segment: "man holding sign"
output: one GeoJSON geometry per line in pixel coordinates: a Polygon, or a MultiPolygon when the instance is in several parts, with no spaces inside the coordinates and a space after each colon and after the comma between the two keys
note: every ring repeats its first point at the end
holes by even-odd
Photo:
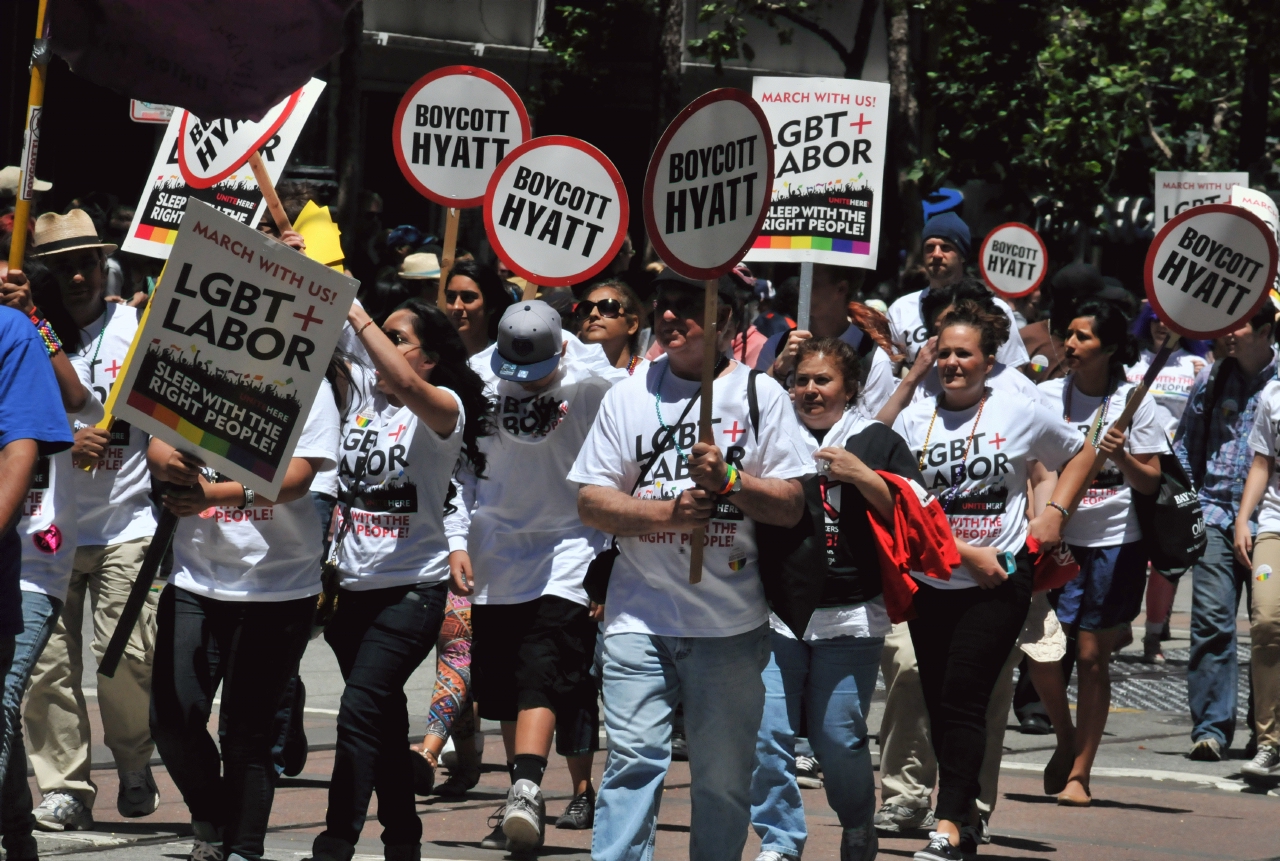
{"type": "Polygon", "coordinates": [[[791,527],[803,513],[802,477],[812,474],[812,462],[798,446],[799,428],[785,390],[764,375],[754,379],[755,398],[751,398],[748,368],[723,357],[716,367],[711,413],[715,444],[700,442],[692,409],[706,392],[700,386],[705,338],[728,339],[729,310],[722,305],[715,333],[704,332],[703,284],[666,271],[658,280],[654,330],[666,353],[644,374],[617,384],[607,395],[568,479],[581,483],[577,504],[584,524],[618,535],[619,555],[614,566],[604,618],[604,701],[610,753],[597,801],[592,857],[640,860],[653,840],[659,799],[670,758],[670,724],[676,704],[683,701],[695,807],[690,839],[691,859],[739,859],[746,839],[755,742],[765,696],[760,675],[768,659],[768,612],[756,566],[755,521],[791,527]],[[689,583],[690,533],[706,529],[702,582],[689,583]]]}

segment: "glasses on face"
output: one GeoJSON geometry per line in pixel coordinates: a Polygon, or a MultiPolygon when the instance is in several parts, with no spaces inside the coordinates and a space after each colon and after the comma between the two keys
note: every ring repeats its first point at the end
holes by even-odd
{"type": "Polygon", "coordinates": [[[461,291],[449,290],[445,290],[445,296],[447,304],[451,305],[461,300],[463,304],[468,305],[473,304],[481,299],[481,294],[475,291],[465,290],[461,291]]]}
{"type": "Polygon", "coordinates": [[[56,275],[70,277],[82,273],[87,274],[100,265],[99,255],[93,252],[83,253],[60,254],[52,255],[44,259],[45,265],[56,275]]]}
{"type": "Polygon", "coordinates": [[[704,310],[704,298],[701,293],[693,292],[671,292],[658,294],[654,305],[656,314],[659,318],[669,309],[679,318],[697,320],[702,318],[704,310]]]}
{"type": "Polygon", "coordinates": [[[618,299],[607,298],[595,302],[586,300],[579,302],[576,308],[577,316],[584,320],[590,316],[593,310],[597,311],[602,318],[615,319],[622,315],[624,311],[623,305],[618,299]]]}

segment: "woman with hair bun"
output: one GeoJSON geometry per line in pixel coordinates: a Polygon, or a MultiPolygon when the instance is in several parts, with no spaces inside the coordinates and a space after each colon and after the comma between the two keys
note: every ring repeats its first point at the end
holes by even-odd
{"type": "Polygon", "coordinates": [[[1153,398],[1145,394],[1127,432],[1114,426],[1136,385],[1126,380],[1125,368],[1137,358],[1138,350],[1122,310],[1106,300],[1089,300],[1078,306],[1063,341],[1069,376],[1040,384],[1043,405],[1060,416],[1059,420],[1108,456],[1108,461],[1089,488],[1076,513],[1063,528],[1063,537],[1081,568],[1080,575],[1049,595],[1061,624],[1076,631],[1079,692],[1074,740],[1062,677],[1057,664],[1032,664],[1032,674],[1059,737],[1059,746],[1045,770],[1045,792],[1057,795],[1059,805],[1084,807],[1090,803],[1089,774],[1105,727],[1110,703],[1109,659],[1140,611],[1146,580],[1147,561],[1131,490],[1150,495],[1158,489],[1160,474],[1158,455],[1168,447],[1153,398]]]}
{"type": "Polygon", "coordinates": [[[962,563],[950,572],[911,572],[919,586],[912,599],[917,617],[909,622],[940,775],[936,809],[937,825],[928,845],[913,856],[918,861],[955,861],[974,852],[982,829],[975,804],[986,743],[986,713],[994,686],[1026,620],[1031,599],[1033,558],[1026,545],[1031,536],[1043,546],[1058,543],[1063,516],[1087,474],[1092,458],[1079,433],[1043,406],[987,384],[999,345],[1008,337],[1009,319],[965,298],[941,316],[936,360],[942,393],[906,407],[893,426],[916,454],[926,489],[935,494],[947,515],[962,563]],[[1032,459],[1063,473],[1048,509],[1028,523],[1027,472],[1032,459]]]}

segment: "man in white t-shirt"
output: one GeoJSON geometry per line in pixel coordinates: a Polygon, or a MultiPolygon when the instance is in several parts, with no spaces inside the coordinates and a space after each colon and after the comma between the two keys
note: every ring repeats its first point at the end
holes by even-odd
{"type": "Polygon", "coordinates": [[[600,347],[563,335],[559,314],[545,302],[531,299],[510,305],[500,320],[496,344],[472,357],[470,364],[486,383],[486,394],[494,405],[493,432],[479,439],[485,462],[481,477],[464,464],[454,479],[461,498],[445,518],[454,591],[471,596],[473,695],[482,718],[500,721],[511,783],[502,819],[480,846],[526,852],[542,845],[545,829],[545,803],[540,789],[554,737],[557,752],[567,760],[574,796],[556,827],[582,830],[592,826],[595,798],[590,772],[599,743],[598,684],[592,673],[598,627],[582,584],[588,564],[608,543],[602,532],[582,524],[576,510],[577,485],[565,478],[594,421],[602,399],[616,379],[627,379],[627,370],[612,368],[600,347]]]}
{"type": "MultiPolygon", "coordinates": [[[[925,273],[929,283],[929,288],[902,296],[891,305],[888,312],[892,340],[903,349],[908,364],[914,363],[918,351],[932,335],[923,319],[921,301],[929,292],[961,281],[965,274],[965,265],[971,255],[971,235],[967,225],[955,212],[945,212],[934,216],[925,224],[922,234],[925,273]]],[[[1011,331],[1009,338],[997,353],[997,361],[1013,368],[1019,368],[1030,360],[1022,341],[1012,309],[998,297],[993,300],[1010,319],[1011,331]]]]}
{"type": "MultiPolygon", "coordinates": [[[[769,378],[721,356],[712,393],[700,391],[704,309],[701,282],[660,281],[653,327],[667,354],[639,376],[620,382],[607,395],[568,479],[579,483],[578,506],[584,524],[616,534],[618,550],[604,605],[603,689],[609,754],[597,801],[592,857],[638,861],[651,852],[663,782],[670,762],[672,717],[677,703],[683,703],[690,760],[693,809],[689,856],[694,861],[740,859],[747,833],[756,730],[764,708],[761,672],[768,659],[768,611],[758,573],[754,522],[793,526],[805,510],[800,479],[815,471],[785,390],[769,378]],[[711,397],[714,444],[699,442],[697,412],[702,397],[711,397]],[[691,540],[704,529],[701,581],[690,584],[691,540]]],[[[723,308],[717,320],[717,339],[727,338],[728,315],[723,308]]]]}

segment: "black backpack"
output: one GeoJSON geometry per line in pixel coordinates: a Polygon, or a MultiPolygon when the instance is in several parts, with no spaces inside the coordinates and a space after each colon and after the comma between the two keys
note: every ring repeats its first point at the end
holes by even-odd
{"type": "Polygon", "coordinates": [[[1170,579],[1177,579],[1203,556],[1207,544],[1206,525],[1196,489],[1188,479],[1178,458],[1170,453],[1160,453],[1159,458],[1161,470],[1160,482],[1155,494],[1148,495],[1131,488],[1133,503],[1142,534],[1144,547],[1153,568],[1170,579]]]}

